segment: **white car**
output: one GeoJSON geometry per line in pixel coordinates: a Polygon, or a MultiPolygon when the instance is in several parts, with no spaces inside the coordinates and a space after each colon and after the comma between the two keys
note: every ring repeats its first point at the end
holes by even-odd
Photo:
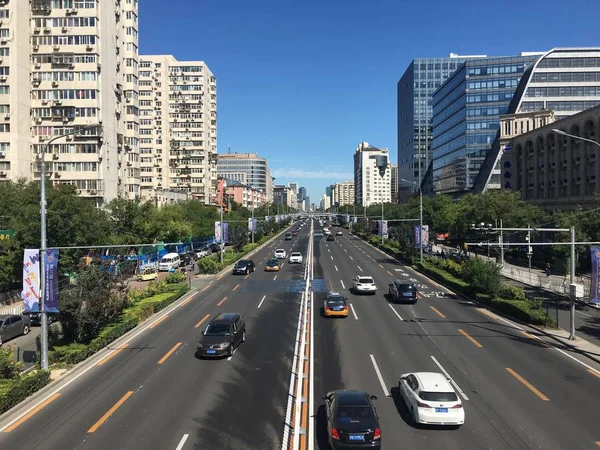
{"type": "Polygon", "coordinates": [[[353,281],[353,289],[354,293],[367,293],[376,294],[377,288],[375,283],[372,277],[366,276],[357,275],[353,281]]]}
{"type": "Polygon", "coordinates": [[[290,254],[289,263],[292,264],[302,264],[303,260],[302,254],[299,252],[293,252],[290,254]]]}
{"type": "Polygon", "coordinates": [[[283,249],[276,249],[274,253],[274,257],[278,259],[285,259],[287,255],[285,250],[283,249]]]}
{"type": "Polygon", "coordinates": [[[344,233],[340,230],[339,229],[336,233],[337,236],[342,236],[343,234],[344,233]]]}
{"type": "Polygon", "coordinates": [[[448,378],[441,373],[427,372],[402,374],[399,383],[399,390],[415,425],[416,424],[459,426],[465,423],[465,412],[461,401],[448,378]]]}
{"type": "Polygon", "coordinates": [[[203,248],[199,250],[196,253],[197,258],[200,259],[207,256],[211,253],[209,248],[203,248]]]}

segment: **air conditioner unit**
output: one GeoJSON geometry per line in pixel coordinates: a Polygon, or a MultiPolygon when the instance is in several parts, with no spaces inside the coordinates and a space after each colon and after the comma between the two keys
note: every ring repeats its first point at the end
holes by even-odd
{"type": "Polygon", "coordinates": [[[54,175],[55,178],[61,178],[61,174],[59,172],[55,172],[54,175]]]}
{"type": "Polygon", "coordinates": [[[50,102],[46,99],[44,99],[41,101],[42,105],[46,105],[50,102]]]}
{"type": "Polygon", "coordinates": [[[54,100],[54,105],[58,106],[61,105],[62,105],[62,101],[60,100],[54,100]]]}
{"type": "Polygon", "coordinates": [[[58,82],[56,81],[52,81],[51,85],[54,87],[58,87],[58,82]]]}
{"type": "Polygon", "coordinates": [[[33,51],[35,52],[39,51],[39,45],[35,44],[34,46],[33,44],[33,51]]]}
{"type": "Polygon", "coordinates": [[[51,29],[48,27],[44,27],[43,29],[44,33],[50,33],[51,29]]]}
{"type": "Polygon", "coordinates": [[[53,160],[57,160],[59,159],[59,155],[55,153],[53,155],[53,160]]]}
{"type": "Polygon", "coordinates": [[[76,8],[72,8],[71,10],[71,14],[76,14],[78,13],[78,9],[76,8]]]}
{"type": "Polygon", "coordinates": [[[3,44],[7,44],[8,40],[8,38],[7,37],[4,37],[0,38],[0,43],[3,44]]]}
{"type": "Polygon", "coordinates": [[[40,69],[41,67],[41,63],[36,63],[34,66],[35,69],[40,69]]]}
{"type": "Polygon", "coordinates": [[[126,103],[131,103],[131,98],[126,98],[126,103]]]}
{"type": "Polygon", "coordinates": [[[7,80],[7,76],[0,76],[0,82],[6,82],[7,80]]]}
{"type": "Polygon", "coordinates": [[[37,117],[36,119],[36,123],[42,123],[42,119],[41,117],[37,117]]]}
{"type": "Polygon", "coordinates": [[[69,122],[69,118],[65,116],[63,117],[62,118],[63,123],[67,123],[69,122]]]}
{"type": "Polygon", "coordinates": [[[63,33],[67,33],[68,31],[68,27],[64,26],[63,26],[61,30],[62,30],[63,33]]]}
{"type": "Polygon", "coordinates": [[[71,135],[67,136],[66,135],[66,139],[67,141],[71,141],[73,140],[73,136],[71,135]]]}
{"type": "Polygon", "coordinates": [[[34,29],[34,33],[39,33],[41,32],[41,28],[39,27],[35,27],[34,29]]]}
{"type": "Polygon", "coordinates": [[[0,158],[4,158],[6,157],[6,153],[4,152],[0,152],[0,158]]]}
{"type": "Polygon", "coordinates": [[[97,191],[93,190],[90,190],[89,193],[91,195],[97,195],[97,191]]]}
{"type": "Polygon", "coordinates": [[[4,115],[4,119],[7,120],[11,119],[10,118],[10,113],[9,115],[8,113],[4,115]]]}
{"type": "Polygon", "coordinates": [[[45,141],[45,137],[43,136],[38,136],[38,142],[42,143],[43,142],[45,141]]]}
{"type": "Polygon", "coordinates": [[[52,47],[54,51],[56,51],[60,50],[60,46],[58,45],[53,45],[52,47]]]}
{"type": "Polygon", "coordinates": [[[93,45],[89,44],[87,45],[86,46],[86,50],[89,51],[93,50],[94,46],[93,48],[93,45]]]}
{"type": "Polygon", "coordinates": [[[5,178],[7,177],[7,173],[3,171],[0,171],[0,178],[5,178]]]}

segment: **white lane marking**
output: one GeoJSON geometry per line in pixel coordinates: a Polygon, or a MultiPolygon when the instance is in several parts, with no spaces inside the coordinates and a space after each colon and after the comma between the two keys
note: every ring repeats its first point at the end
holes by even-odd
{"type": "Polygon", "coordinates": [[[350,259],[353,260],[353,258],[350,254],[350,259]]]}
{"type": "Polygon", "coordinates": [[[390,396],[389,392],[386,386],[378,366],[374,357],[373,354],[370,354],[370,358],[380,383],[383,391],[386,397],[390,396]]]}
{"type": "Polygon", "coordinates": [[[330,251],[329,247],[328,249],[327,249],[329,253],[330,251]]]}
{"type": "Polygon", "coordinates": [[[343,280],[340,280],[340,282],[342,286],[343,289],[345,289],[345,286],[343,280]]]}
{"type": "Polygon", "coordinates": [[[258,305],[258,307],[259,309],[262,305],[266,297],[266,296],[265,294],[258,305]]]}
{"type": "Polygon", "coordinates": [[[358,320],[358,317],[353,306],[353,304],[350,304],[350,307],[354,316],[355,320],[358,320]]]}
{"type": "Polygon", "coordinates": [[[344,251],[345,252],[347,253],[347,250],[345,248],[344,251]]]}
{"type": "MultiPolygon", "coordinates": [[[[573,356],[562,350],[555,347],[552,347],[564,355],[570,358],[583,366],[599,375],[600,375],[600,371],[579,360],[573,356]]],[[[538,338],[541,341],[547,343],[547,342],[542,340],[538,338]]],[[[533,336],[537,338],[538,337],[534,335],[533,336]]]]}
{"type": "Polygon", "coordinates": [[[395,271],[399,272],[403,272],[403,270],[401,269],[396,268],[395,271]]]}
{"type": "Polygon", "coordinates": [[[358,265],[357,266],[358,268],[362,273],[363,269],[358,265]]]}
{"type": "Polygon", "coordinates": [[[398,318],[402,321],[404,321],[404,320],[399,314],[395,308],[390,304],[389,305],[389,306],[398,318]]]}
{"type": "Polygon", "coordinates": [[[189,434],[184,434],[177,447],[176,446],[176,450],[182,450],[183,447],[189,436],[189,434]]]}
{"type": "Polygon", "coordinates": [[[284,266],[283,265],[286,263],[282,263],[280,267],[280,268],[284,266]]]}
{"type": "Polygon", "coordinates": [[[275,281],[277,279],[277,275],[275,275],[273,280],[275,281]]]}
{"type": "Polygon", "coordinates": [[[331,255],[330,255],[332,262],[334,259],[332,255],[331,255]]]}
{"type": "Polygon", "coordinates": [[[485,310],[488,315],[492,316],[498,320],[502,321],[521,331],[524,331],[524,329],[516,324],[500,316],[499,316],[484,308],[481,309],[485,310]]]}
{"type": "MultiPolygon", "coordinates": [[[[312,417],[316,417],[317,408],[314,401],[314,339],[310,338],[309,361],[309,404],[313,409],[312,417]]],[[[314,450],[315,434],[315,430],[314,429],[316,420],[309,420],[308,446],[308,450],[314,450]]],[[[310,337],[314,336],[314,313],[313,292],[311,292],[310,295],[311,308],[310,329],[310,337]]]]}
{"type": "Polygon", "coordinates": [[[576,310],[577,313],[590,317],[594,317],[594,316],[581,311],[578,311],[576,310]]]}
{"type": "Polygon", "coordinates": [[[458,385],[452,378],[449,374],[439,362],[432,354],[431,357],[434,362],[446,376],[454,386],[464,399],[468,401],[469,399],[466,395],[458,385]]]}
{"type": "Polygon", "coordinates": [[[336,271],[338,271],[337,265],[334,266],[336,271]]]}

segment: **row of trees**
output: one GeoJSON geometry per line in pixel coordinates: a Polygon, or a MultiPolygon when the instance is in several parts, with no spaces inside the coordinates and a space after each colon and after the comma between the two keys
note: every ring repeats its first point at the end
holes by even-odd
{"type": "MultiPolygon", "coordinates": [[[[211,238],[214,234],[214,222],[220,220],[220,212],[218,208],[191,201],[166,205],[159,208],[152,203],[137,200],[115,199],[100,209],[87,199],[78,195],[74,186],[61,185],[52,189],[47,189],[47,229],[48,247],[71,247],[123,245],[122,253],[129,245],[151,244],[157,242],[177,242],[193,238],[211,238]]],[[[23,248],[40,248],[40,187],[38,182],[19,181],[0,184],[0,230],[14,230],[14,238],[0,241],[0,292],[21,288],[23,248]]],[[[252,215],[251,211],[231,202],[231,209],[224,217],[230,224],[230,234],[234,240],[234,246],[241,248],[247,241],[247,219],[252,215]]],[[[61,251],[60,269],[63,273],[72,271],[87,251],[83,250],[61,251]]],[[[254,211],[255,217],[263,217],[269,212],[274,213],[276,208],[266,205],[254,211]]],[[[259,239],[275,225],[259,225],[255,238],[259,239]]]]}
{"type": "MultiPolygon", "coordinates": [[[[448,234],[448,241],[453,245],[462,247],[465,242],[484,242],[488,240],[498,241],[497,235],[483,233],[471,230],[472,224],[486,223],[498,228],[500,219],[504,228],[541,227],[567,228],[575,226],[577,241],[600,241],[600,206],[588,209],[574,209],[570,211],[547,211],[522,201],[519,194],[504,190],[492,190],[479,195],[467,194],[456,201],[446,194],[423,198],[423,223],[429,225],[431,239],[440,234],[448,234]]],[[[367,208],[348,206],[337,208],[338,213],[370,217],[371,221],[361,220],[354,226],[365,231],[376,232],[376,221],[381,215],[381,205],[375,205],[367,208]]],[[[534,258],[539,265],[548,262],[552,265],[563,266],[568,259],[569,250],[567,246],[544,246],[534,248],[534,258]]],[[[412,218],[419,218],[419,197],[415,196],[403,204],[384,204],[384,218],[388,220],[412,218]]],[[[388,222],[389,236],[404,245],[407,251],[412,251],[415,222],[388,222]]],[[[532,242],[547,240],[565,242],[569,240],[568,232],[564,234],[554,233],[544,236],[540,233],[532,235],[532,242]]],[[[588,247],[582,246],[577,249],[579,258],[579,270],[586,271],[590,261],[588,247]]],[[[505,233],[505,241],[524,242],[525,233],[505,233]]],[[[498,250],[492,250],[491,254],[495,255],[498,250]]]]}

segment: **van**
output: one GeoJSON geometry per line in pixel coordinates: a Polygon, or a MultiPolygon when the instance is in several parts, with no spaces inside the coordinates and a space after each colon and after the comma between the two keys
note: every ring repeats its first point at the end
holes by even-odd
{"type": "Polygon", "coordinates": [[[179,267],[181,262],[180,257],[177,253],[169,253],[164,255],[160,261],[159,266],[159,271],[170,271],[171,269],[175,270],[179,267]]]}

